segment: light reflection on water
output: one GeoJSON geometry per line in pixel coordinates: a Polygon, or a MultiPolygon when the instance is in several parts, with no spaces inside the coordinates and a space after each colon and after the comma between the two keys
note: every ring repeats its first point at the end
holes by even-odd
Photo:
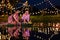
{"type": "MultiPolygon", "coordinates": [[[[39,32],[44,32],[46,35],[48,32],[48,35],[50,31],[59,31],[60,29],[52,26],[57,25],[59,24],[59,26],[60,24],[58,23],[54,23],[56,24],[52,23],[53,25],[51,26],[50,27],[51,23],[48,23],[49,26],[45,26],[44,23],[38,23],[34,23],[31,28],[31,30],[35,30],[33,31],[37,30],[39,32]],[[37,25],[39,24],[39,26],[37,25]],[[36,24],[36,25],[35,26],[35,24],[36,24]]],[[[3,26],[1,25],[8,25],[8,23],[7,22],[4,22],[0,23],[1,28],[3,26]]],[[[19,26],[17,25],[17,27],[21,27],[19,26]]],[[[7,27],[8,26],[6,26],[6,27],[7,27]]]]}

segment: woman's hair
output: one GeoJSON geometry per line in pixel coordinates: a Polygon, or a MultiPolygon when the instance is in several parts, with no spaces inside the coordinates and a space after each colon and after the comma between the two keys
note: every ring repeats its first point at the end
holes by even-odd
{"type": "Polygon", "coordinates": [[[29,10],[25,10],[24,13],[27,11],[29,12],[29,10]]]}
{"type": "Polygon", "coordinates": [[[8,14],[9,17],[11,14],[8,14]]]}

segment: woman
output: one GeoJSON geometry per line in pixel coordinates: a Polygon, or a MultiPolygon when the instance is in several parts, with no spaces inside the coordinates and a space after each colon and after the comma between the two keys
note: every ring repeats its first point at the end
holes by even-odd
{"type": "Polygon", "coordinates": [[[25,12],[22,17],[22,20],[25,21],[25,19],[28,23],[30,19],[30,16],[29,11],[25,11],[25,12]]]}
{"type": "Polygon", "coordinates": [[[23,39],[28,40],[29,40],[30,35],[30,31],[29,30],[24,28],[23,30],[22,37],[23,35],[23,39]]]}
{"type": "Polygon", "coordinates": [[[13,17],[16,22],[19,23],[19,16],[18,15],[19,11],[18,10],[14,13],[13,17]]]}
{"type": "Polygon", "coordinates": [[[10,14],[8,18],[8,23],[11,24],[13,23],[13,16],[12,18],[13,14],[10,14]]]}
{"type": "Polygon", "coordinates": [[[19,23],[19,16],[18,15],[19,11],[14,12],[16,13],[10,15],[8,18],[8,22],[9,24],[13,24],[15,26],[11,27],[8,27],[8,32],[12,37],[13,35],[13,31],[17,29],[16,24],[19,23]]]}

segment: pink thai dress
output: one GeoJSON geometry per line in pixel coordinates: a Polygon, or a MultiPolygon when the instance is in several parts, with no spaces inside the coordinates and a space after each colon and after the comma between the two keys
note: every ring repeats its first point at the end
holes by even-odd
{"type": "Polygon", "coordinates": [[[10,15],[8,18],[8,23],[12,24],[11,23],[13,22],[13,20],[12,16],[14,15],[10,15]]]}
{"type": "Polygon", "coordinates": [[[24,31],[22,36],[25,37],[29,37],[30,35],[29,30],[25,31],[24,31]]]}
{"type": "Polygon", "coordinates": [[[16,22],[19,22],[19,18],[18,13],[15,13],[13,16],[16,22]]]}
{"type": "Polygon", "coordinates": [[[30,17],[30,15],[29,14],[25,15],[27,14],[23,14],[22,19],[23,20],[27,20],[29,23],[30,17]]]}

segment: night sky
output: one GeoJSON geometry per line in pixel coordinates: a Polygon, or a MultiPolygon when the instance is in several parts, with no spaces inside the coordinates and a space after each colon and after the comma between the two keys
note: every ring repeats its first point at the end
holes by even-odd
{"type": "MultiPolygon", "coordinates": [[[[33,6],[39,9],[49,8],[52,7],[49,3],[49,2],[46,1],[45,3],[44,0],[28,0],[29,1],[29,5],[33,6]],[[39,4],[40,2],[41,4],[39,4]],[[42,2],[43,2],[44,3],[42,3],[42,2]]],[[[59,6],[60,6],[60,0],[49,0],[53,5],[54,7],[59,6]]],[[[25,2],[26,0],[22,0],[22,2],[25,2]]]]}

